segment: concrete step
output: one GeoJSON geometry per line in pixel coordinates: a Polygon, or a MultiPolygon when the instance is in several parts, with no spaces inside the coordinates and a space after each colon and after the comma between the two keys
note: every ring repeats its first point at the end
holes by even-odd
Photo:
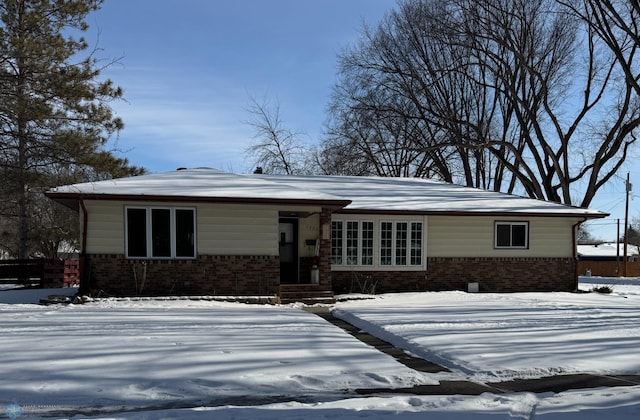
{"type": "Polygon", "coordinates": [[[335,298],[332,290],[326,290],[325,288],[318,285],[310,284],[285,284],[280,286],[279,293],[280,303],[285,304],[299,302],[306,304],[317,304],[315,303],[331,304],[335,303],[335,298]]]}

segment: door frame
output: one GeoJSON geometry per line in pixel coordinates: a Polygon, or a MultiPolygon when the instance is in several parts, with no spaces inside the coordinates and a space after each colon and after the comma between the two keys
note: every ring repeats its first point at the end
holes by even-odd
{"type": "Polygon", "coordinates": [[[278,242],[280,251],[280,226],[284,224],[291,224],[293,228],[293,263],[287,267],[284,263],[280,262],[280,284],[296,284],[300,283],[300,273],[299,242],[299,219],[294,217],[279,217],[279,235],[278,242]]]}

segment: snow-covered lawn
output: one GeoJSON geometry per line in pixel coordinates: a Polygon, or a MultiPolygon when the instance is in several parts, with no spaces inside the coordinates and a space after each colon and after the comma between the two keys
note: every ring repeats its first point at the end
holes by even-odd
{"type": "Polygon", "coordinates": [[[187,300],[104,300],[83,305],[39,306],[18,301],[38,301],[33,292],[0,291],[0,301],[14,304],[0,304],[0,367],[0,413],[19,414],[19,419],[47,416],[83,418],[88,413],[98,418],[129,419],[187,418],[192,419],[345,419],[389,417],[408,419],[428,418],[451,419],[508,418],[579,419],[599,418],[640,419],[640,386],[571,391],[558,394],[485,394],[476,397],[392,395],[360,398],[350,391],[359,388],[409,387],[415,384],[432,384],[444,379],[500,380],[505,378],[541,376],[561,372],[640,373],[640,280],[594,279],[583,279],[582,289],[611,284],[614,294],[468,294],[459,292],[383,295],[371,300],[335,304],[335,314],[354,322],[370,332],[453,369],[452,373],[432,375],[414,372],[315,316],[292,306],[266,306],[187,300]]]}
{"type": "Polygon", "coordinates": [[[325,394],[341,394],[346,390],[365,387],[400,387],[438,383],[434,379],[405,367],[390,357],[376,351],[314,315],[295,308],[183,300],[182,301],[104,301],[83,305],[55,306],[1,305],[0,345],[3,367],[0,379],[0,394],[7,402],[16,401],[22,406],[101,407],[116,409],[123,406],[215,404],[226,401],[260,402],[278,400],[284,395],[305,399],[311,396],[321,397],[325,394]]]}
{"type": "Polygon", "coordinates": [[[637,352],[640,347],[640,280],[626,281],[627,284],[615,284],[613,279],[591,279],[597,283],[586,284],[587,278],[580,289],[589,290],[597,285],[609,285],[613,290],[612,294],[538,293],[491,294],[472,294],[461,292],[423,293],[381,295],[374,300],[346,302],[337,304],[334,315],[418,356],[434,361],[474,380],[482,382],[546,376],[565,373],[640,374],[640,357],[637,352]]]}

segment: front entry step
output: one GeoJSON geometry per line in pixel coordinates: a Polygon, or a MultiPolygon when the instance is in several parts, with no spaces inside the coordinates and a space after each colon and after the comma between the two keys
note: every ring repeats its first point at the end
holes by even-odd
{"type": "Polygon", "coordinates": [[[332,304],[336,302],[333,291],[315,284],[281,284],[279,290],[279,299],[281,304],[286,304],[298,302],[311,305],[319,303],[326,304],[332,304]]]}

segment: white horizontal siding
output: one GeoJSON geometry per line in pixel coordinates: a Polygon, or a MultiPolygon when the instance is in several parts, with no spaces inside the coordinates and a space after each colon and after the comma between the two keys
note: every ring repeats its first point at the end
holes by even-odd
{"type": "Polygon", "coordinates": [[[202,255],[278,255],[278,209],[270,206],[200,204],[198,208],[198,253],[202,255]]]}
{"type": "Polygon", "coordinates": [[[87,247],[86,252],[94,254],[124,254],[124,208],[122,203],[107,201],[85,201],[85,205],[88,213],[87,247]]]}
{"type": "MultiPolygon", "coordinates": [[[[180,203],[177,207],[187,207],[196,208],[197,218],[197,251],[199,255],[278,255],[278,208],[270,206],[188,203],[180,203]]],[[[88,212],[87,253],[123,254],[125,241],[124,226],[124,210],[126,206],[173,207],[166,203],[103,201],[86,201],[85,204],[88,212]]]]}
{"type": "Polygon", "coordinates": [[[549,217],[524,218],[519,217],[436,216],[429,216],[427,227],[427,257],[434,257],[569,257],[573,257],[573,225],[579,220],[571,218],[549,217]],[[494,249],[494,225],[495,221],[524,221],[529,222],[529,249],[494,249]]]}

